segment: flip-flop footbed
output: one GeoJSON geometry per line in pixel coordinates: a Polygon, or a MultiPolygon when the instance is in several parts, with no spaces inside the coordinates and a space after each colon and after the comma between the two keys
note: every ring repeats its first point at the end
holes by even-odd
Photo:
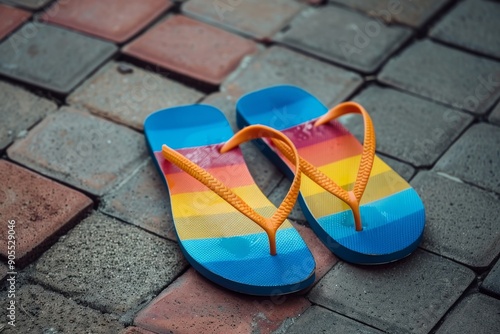
{"type": "MultiPolygon", "coordinates": [[[[325,245],[337,255],[347,261],[360,264],[377,264],[395,261],[410,254],[420,244],[425,224],[425,213],[422,201],[414,189],[400,176],[378,157],[376,156],[366,189],[361,200],[361,219],[363,231],[355,231],[352,211],[343,201],[328,192],[303,174],[299,200],[303,211],[312,228],[325,245]]],[[[346,190],[351,190],[355,181],[363,148],[357,139],[336,120],[316,127],[313,122],[329,110],[317,99],[306,91],[294,86],[277,86],[247,94],[237,102],[237,122],[240,127],[256,124],[267,125],[283,132],[292,140],[301,156],[346,190]]],[[[293,173],[289,162],[285,161],[273,148],[269,141],[260,140],[257,146],[291,178],[293,173]]]]}
{"type": "Polygon", "coordinates": [[[162,145],[166,144],[206,170],[221,181],[259,213],[267,217],[271,216],[276,208],[259,189],[248,170],[240,149],[236,148],[223,154],[219,151],[224,142],[234,136],[229,124],[221,112],[213,107],[205,105],[191,105],[162,110],[150,115],[145,122],[144,129],[148,146],[161,175],[163,175],[169,192],[173,220],[180,247],[186,257],[193,267],[206,277],[218,284],[235,291],[256,295],[271,295],[288,293],[301,290],[313,283],[315,266],[314,258],[297,231],[287,219],[278,230],[276,239],[277,245],[277,255],[271,256],[269,252],[269,242],[266,233],[254,222],[242,214],[201,183],[165,159],[162,154],[162,145]]]}

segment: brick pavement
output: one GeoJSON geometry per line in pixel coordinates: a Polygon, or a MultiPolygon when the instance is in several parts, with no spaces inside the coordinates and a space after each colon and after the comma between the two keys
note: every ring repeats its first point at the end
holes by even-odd
{"type": "MultiPolygon", "coordinates": [[[[0,0],[0,214],[2,225],[15,218],[17,225],[16,327],[8,326],[6,304],[0,308],[1,333],[117,333],[136,334],[209,332],[220,333],[293,333],[316,332],[401,333],[500,332],[498,312],[500,305],[500,236],[498,213],[500,209],[500,71],[498,31],[500,3],[486,0],[394,1],[385,0],[275,1],[248,0],[183,1],[151,0],[128,6],[98,1],[0,0]],[[376,267],[356,266],[340,261],[320,243],[297,205],[289,216],[314,254],[317,263],[315,285],[306,291],[286,296],[266,298],[236,294],[210,283],[190,267],[179,250],[173,228],[167,192],[148,155],[143,136],[142,122],[151,111],[181,104],[206,103],[221,108],[236,132],[234,102],[244,93],[273,84],[296,84],[310,91],[328,106],[349,99],[361,102],[371,112],[377,132],[377,153],[413,185],[425,203],[427,224],[421,248],[403,261],[376,267]]],[[[246,143],[242,148],[252,176],[273,202],[280,203],[291,183],[254,147],[246,143]]],[[[0,250],[0,301],[8,300],[8,270],[5,249],[0,250]]],[[[346,117],[343,122],[359,139],[362,134],[360,119],[346,117]]],[[[0,236],[5,238],[5,224],[0,236]]]]}

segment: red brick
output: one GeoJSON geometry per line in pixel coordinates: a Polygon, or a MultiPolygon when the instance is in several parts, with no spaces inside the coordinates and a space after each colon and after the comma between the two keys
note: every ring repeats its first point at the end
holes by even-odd
{"type": "Polygon", "coordinates": [[[80,31],[119,43],[128,40],[161,14],[173,5],[169,0],[155,0],[127,1],[125,5],[121,0],[109,0],[105,1],[97,0],[81,0],[79,1],[66,1],[62,2],[58,1],[42,15],[42,20],[80,31]]]}
{"type": "Polygon", "coordinates": [[[41,173],[57,179],[98,196],[102,195],[121,182],[147,158],[147,153],[142,135],[132,130],[91,115],[68,107],[63,107],[59,111],[48,116],[28,133],[26,137],[14,143],[7,151],[8,157],[41,173]]]}
{"type": "Polygon", "coordinates": [[[285,319],[297,316],[308,308],[310,304],[305,297],[294,294],[269,298],[244,295],[235,293],[218,286],[201,277],[195,270],[191,268],[167,288],[135,317],[134,325],[159,333],[270,333],[278,329],[285,319]]]}
{"type": "Polygon", "coordinates": [[[220,84],[226,76],[236,68],[244,56],[255,52],[257,48],[255,43],[214,27],[183,16],[173,16],[148,31],[143,35],[123,48],[124,53],[190,77],[215,85],[220,84]]]}
{"type": "MultiPolygon", "coordinates": [[[[22,264],[30,259],[41,255],[41,250],[47,247],[49,243],[53,241],[58,232],[68,228],[92,205],[92,201],[82,194],[23,168],[4,160],[0,160],[0,219],[5,225],[8,220],[15,220],[16,252],[16,265],[19,261],[22,264]]],[[[0,249],[0,253],[7,258],[7,251],[6,247],[8,234],[7,228],[1,228],[0,233],[0,239],[4,246],[0,249]]]]}
{"type": "Polygon", "coordinates": [[[284,0],[272,0],[274,1],[262,0],[228,1],[218,0],[214,1],[198,0],[192,0],[185,3],[182,8],[185,14],[210,24],[212,24],[261,40],[270,40],[272,36],[282,29],[290,20],[304,8],[300,3],[294,1],[284,0]]]}
{"type": "Polygon", "coordinates": [[[30,17],[31,17],[31,13],[20,9],[1,4],[0,5],[0,41],[9,34],[19,26],[30,17]]]}

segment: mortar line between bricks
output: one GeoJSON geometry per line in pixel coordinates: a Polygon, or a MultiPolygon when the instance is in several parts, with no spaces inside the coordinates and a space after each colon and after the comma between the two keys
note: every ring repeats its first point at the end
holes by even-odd
{"type": "Polygon", "coordinates": [[[477,276],[476,277],[464,291],[457,299],[446,311],[443,315],[437,322],[435,326],[427,333],[431,334],[435,334],[446,320],[448,317],[464,299],[472,295],[477,293],[481,293],[479,290],[479,284],[477,276]]]}
{"type": "Polygon", "coordinates": [[[90,303],[80,301],[77,299],[78,295],[77,293],[73,294],[62,291],[54,288],[46,284],[42,281],[35,278],[31,276],[31,272],[33,269],[34,263],[29,266],[30,272],[27,273],[27,284],[37,285],[41,286],[43,289],[53,293],[55,293],[65,298],[73,301],[80,306],[94,310],[104,314],[110,315],[118,319],[120,318],[120,315],[113,313],[108,312],[103,309],[94,306],[90,303]]]}
{"type": "Polygon", "coordinates": [[[322,305],[318,304],[316,304],[310,301],[311,302],[311,306],[313,306],[313,305],[324,309],[334,313],[351,320],[355,322],[360,323],[370,328],[380,331],[384,333],[388,333],[385,330],[381,329],[357,319],[341,313],[322,305]]]}
{"type": "Polygon", "coordinates": [[[417,31],[418,32],[417,36],[421,36],[423,40],[423,38],[429,38],[429,31],[431,27],[435,26],[437,22],[441,21],[458,3],[463,0],[451,0],[434,13],[427,20],[417,31]]]}
{"type": "MultiPolygon", "coordinates": [[[[477,280],[478,276],[483,274],[489,269],[480,269],[480,267],[474,267],[460,262],[452,258],[438,253],[434,251],[428,250],[424,248],[421,246],[417,247],[421,250],[433,255],[443,258],[463,267],[465,267],[469,269],[474,272],[474,274],[477,280]]],[[[495,263],[491,263],[485,268],[488,268],[494,264],[495,263]]]]}
{"type": "MultiPolygon", "coordinates": [[[[461,109],[446,103],[432,99],[426,96],[416,94],[416,93],[406,90],[403,89],[394,85],[393,85],[379,81],[377,77],[376,83],[380,86],[385,88],[389,88],[418,98],[421,99],[431,102],[438,105],[446,107],[453,110],[458,111],[471,116],[475,118],[475,119],[481,116],[473,113],[464,109],[461,109]]],[[[494,108],[494,103],[493,106],[494,108]]]]}
{"type": "Polygon", "coordinates": [[[500,59],[493,56],[473,50],[464,48],[465,47],[448,42],[437,39],[430,36],[428,36],[428,39],[437,44],[463,52],[473,56],[481,58],[485,58],[499,63],[500,59]]]}
{"type": "Polygon", "coordinates": [[[119,217],[113,215],[101,210],[99,207],[96,211],[98,211],[102,214],[106,216],[116,220],[129,226],[132,226],[137,228],[147,233],[171,242],[178,244],[178,240],[173,240],[161,235],[157,234],[154,232],[146,229],[141,226],[130,223],[123,219],[119,217]]]}

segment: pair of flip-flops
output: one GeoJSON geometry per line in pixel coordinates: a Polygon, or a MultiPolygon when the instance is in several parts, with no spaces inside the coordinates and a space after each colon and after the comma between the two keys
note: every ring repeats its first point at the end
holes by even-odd
{"type": "Polygon", "coordinates": [[[289,293],[301,290],[312,284],[315,278],[315,261],[310,251],[298,232],[286,218],[298,198],[305,216],[316,235],[338,257],[354,264],[377,264],[395,261],[409,255],[418,245],[422,237],[425,221],[424,207],[415,190],[375,154],[375,135],[371,119],[362,106],[353,102],[345,102],[329,110],[316,98],[300,88],[291,86],[276,86],[245,95],[237,103],[237,123],[243,129],[235,135],[222,112],[209,105],[193,105],[170,108],[151,114],[145,121],[144,128],[149,148],[169,190],[173,219],[180,247],[191,265],[207,278],[229,289],[253,295],[271,295],[289,293]],[[264,154],[278,166],[294,182],[280,207],[276,208],[259,189],[248,170],[238,144],[254,139],[264,154]],[[364,117],[365,136],[363,145],[334,119],[348,113],[359,113],[364,117]]]}

